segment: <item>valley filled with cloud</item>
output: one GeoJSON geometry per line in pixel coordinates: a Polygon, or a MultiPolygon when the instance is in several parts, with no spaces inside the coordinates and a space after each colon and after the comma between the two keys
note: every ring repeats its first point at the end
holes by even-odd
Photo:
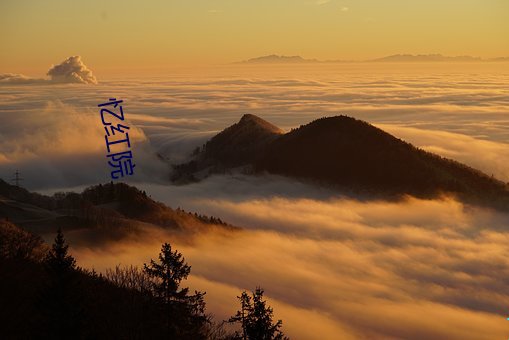
{"type": "Polygon", "coordinates": [[[429,200],[406,197],[400,201],[356,200],[334,190],[273,175],[248,176],[237,173],[213,176],[201,182],[178,186],[170,183],[171,165],[184,162],[193,150],[246,113],[258,115],[287,131],[320,117],[343,114],[359,118],[421,148],[469,165],[509,183],[509,108],[508,70],[499,71],[506,64],[441,65],[392,65],[346,64],[342,65],[222,66],[205,70],[184,70],[158,77],[97,79],[85,72],[80,81],[64,67],[54,67],[51,75],[63,81],[25,82],[0,80],[0,177],[8,181],[17,168],[22,172],[25,188],[51,193],[110,181],[102,123],[97,105],[111,98],[122,99],[136,166],[133,175],[122,179],[172,207],[215,216],[244,229],[237,231],[207,231],[186,235],[147,227],[142,234],[116,242],[96,244],[79,242],[79,233],[69,235],[71,251],[81,265],[101,271],[119,264],[141,264],[156,256],[162,242],[170,240],[192,266],[191,288],[206,291],[207,308],[219,321],[235,314],[236,296],[244,289],[264,288],[277,318],[282,318],[285,334],[300,339],[360,339],[491,339],[508,337],[507,308],[509,301],[508,213],[467,205],[450,196],[429,200]]]}

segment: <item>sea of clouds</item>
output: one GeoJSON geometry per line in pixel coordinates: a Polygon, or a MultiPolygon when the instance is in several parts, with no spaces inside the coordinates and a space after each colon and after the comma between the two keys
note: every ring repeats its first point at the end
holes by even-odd
{"type": "MultiPolygon", "coordinates": [[[[506,314],[509,297],[508,215],[463,206],[453,199],[433,200],[419,200],[411,198],[403,202],[361,202],[337,198],[327,200],[291,197],[245,198],[187,199],[172,191],[173,200],[177,196],[182,204],[219,215],[224,219],[245,227],[244,231],[231,233],[203,232],[187,238],[155,229],[133,239],[98,247],[79,246],[72,249],[80,264],[100,270],[120,264],[135,264],[140,266],[156,256],[162,242],[171,241],[192,266],[190,288],[207,291],[208,311],[214,313],[216,320],[225,320],[239,308],[235,298],[243,289],[265,288],[276,317],[284,319],[284,330],[293,339],[496,339],[507,335],[506,314]]],[[[257,190],[252,183],[239,187],[237,194],[246,189],[257,190]]],[[[203,190],[214,188],[218,183],[201,184],[203,190]]]]}
{"type": "MultiPolygon", "coordinates": [[[[0,77],[0,177],[8,181],[16,169],[21,170],[26,188],[49,192],[110,181],[103,130],[98,105],[112,98],[123,99],[124,112],[130,131],[135,170],[126,180],[171,206],[213,215],[245,229],[235,233],[208,232],[186,237],[148,228],[143,237],[105,245],[81,244],[71,248],[81,265],[101,270],[120,264],[139,264],[157,256],[162,241],[172,241],[192,266],[191,287],[207,291],[208,308],[220,321],[235,313],[237,296],[241,290],[264,286],[277,317],[284,319],[284,332],[296,339],[489,339],[508,337],[509,275],[508,214],[463,205],[452,198],[420,200],[409,197],[401,202],[355,201],[330,190],[274,176],[214,176],[200,183],[176,187],[168,182],[172,164],[184,161],[191,151],[223,128],[238,121],[244,113],[256,114],[287,130],[323,116],[345,114],[365,120],[424,149],[461,161],[509,182],[509,88],[509,70],[506,64],[456,65],[390,65],[346,64],[321,66],[301,65],[271,67],[221,66],[205,70],[181,70],[161,77],[120,77],[87,82],[78,81],[67,66],[57,67],[55,80],[21,82],[0,77]]],[[[77,74],[87,80],[86,72],[77,74]]]]}
{"type": "MultiPolygon", "coordinates": [[[[369,122],[420,147],[474,166],[505,181],[509,181],[508,164],[509,159],[508,72],[500,72],[506,64],[483,64],[479,66],[433,67],[372,65],[290,66],[257,68],[237,66],[222,66],[209,70],[180,71],[160,77],[103,79],[97,84],[79,57],[71,57],[48,72],[55,75],[54,81],[24,84],[0,81],[0,176],[7,179],[18,166],[26,173],[32,170],[31,156],[44,152],[44,157],[34,158],[34,164],[40,168],[39,175],[49,173],[42,179],[27,173],[26,186],[32,188],[67,187],[105,180],[108,169],[101,165],[103,160],[104,131],[97,106],[111,98],[124,99],[123,108],[128,122],[134,126],[135,147],[148,147],[171,163],[183,162],[191,151],[216,133],[239,120],[243,113],[256,114],[287,130],[323,116],[346,114],[369,122]],[[81,159],[90,160],[95,171],[73,166],[81,159]],[[73,81],[75,73],[84,79],[91,79],[88,84],[73,81]],[[50,169],[55,160],[59,162],[56,169],[50,169]],[[77,59],[81,65],[72,68],[77,59]],[[67,157],[73,160],[65,165],[67,157]]],[[[167,167],[160,172],[138,177],[145,182],[146,177],[167,179],[168,164],[155,166],[158,160],[148,159],[139,151],[138,173],[152,167],[167,167]]]]}

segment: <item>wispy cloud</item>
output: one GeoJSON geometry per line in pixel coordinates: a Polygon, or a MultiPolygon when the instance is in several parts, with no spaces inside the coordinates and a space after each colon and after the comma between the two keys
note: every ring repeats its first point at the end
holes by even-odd
{"type": "Polygon", "coordinates": [[[16,84],[16,83],[20,84],[29,83],[34,83],[38,82],[41,83],[47,81],[43,79],[39,79],[31,78],[21,74],[5,73],[4,74],[0,74],[0,84],[3,83],[12,83],[16,84]]]}
{"type": "MultiPolygon", "coordinates": [[[[9,175],[16,161],[26,160],[31,149],[33,159],[48,164],[48,154],[72,156],[71,146],[75,146],[76,160],[81,157],[84,150],[100,150],[101,132],[84,134],[81,139],[92,140],[86,149],[73,142],[68,145],[53,143],[56,139],[50,136],[41,144],[30,142],[32,128],[36,136],[47,130],[60,137],[67,131],[74,131],[71,120],[63,129],[60,120],[93,111],[100,98],[109,98],[113,93],[118,98],[129,98],[127,116],[143,133],[151,153],[160,153],[172,162],[180,162],[194,148],[201,145],[214,134],[237,121],[244,112],[256,114],[288,130],[322,116],[345,114],[377,124],[396,136],[429,150],[476,167],[505,181],[509,180],[507,145],[509,144],[507,110],[509,102],[502,80],[487,73],[479,73],[474,80],[458,70],[455,75],[440,73],[417,72],[401,74],[399,69],[371,70],[369,64],[356,71],[349,70],[347,65],[321,67],[317,66],[312,80],[302,69],[281,70],[277,79],[273,78],[274,69],[269,71],[238,68],[228,69],[221,78],[196,73],[164,79],[137,79],[121,82],[104,80],[101,86],[88,86],[85,92],[81,86],[71,86],[49,82],[52,86],[23,86],[14,81],[1,84],[0,99],[0,132],[5,136],[0,153],[3,159],[0,174],[9,175]],[[45,123],[49,103],[55,108],[45,123]],[[10,146],[15,142],[26,147],[14,149],[10,146]],[[51,151],[39,154],[46,144],[51,151]]],[[[87,168],[76,168],[73,176],[45,176],[46,186],[53,187],[52,180],[62,183],[64,178],[89,178],[87,168]]],[[[87,123],[84,132],[92,126],[87,123]]],[[[8,75],[12,80],[19,77],[8,75]]]]}
{"type": "MultiPolygon", "coordinates": [[[[105,133],[100,116],[93,108],[83,109],[57,101],[44,101],[41,107],[33,110],[20,108],[24,113],[0,115],[0,176],[8,180],[14,168],[19,169],[24,173],[25,180],[24,184],[31,188],[44,188],[50,183],[56,186],[71,186],[97,182],[103,182],[110,179],[110,168],[106,160],[105,133]]],[[[143,131],[126,119],[125,123],[130,126],[129,137],[136,167],[134,180],[141,180],[156,177],[162,178],[166,176],[169,170],[156,156],[143,131]]]]}
{"type": "MultiPolygon", "coordinates": [[[[223,128],[237,121],[244,112],[257,114],[287,129],[304,124],[317,117],[346,114],[369,121],[400,137],[426,149],[454,158],[504,178],[508,177],[509,145],[507,109],[509,102],[504,76],[479,72],[472,78],[470,69],[459,72],[451,69],[401,71],[401,64],[397,68],[371,69],[365,65],[316,67],[311,77],[309,68],[255,70],[233,69],[221,70],[220,76],[198,72],[165,78],[102,81],[101,86],[71,86],[64,84],[49,86],[19,86],[20,75],[8,75],[0,90],[0,173],[7,179],[17,167],[21,170],[28,186],[41,188],[102,182],[110,178],[104,160],[104,133],[96,110],[101,98],[126,98],[125,109],[135,140],[138,185],[153,196],[174,206],[216,216],[246,228],[243,232],[232,234],[203,233],[187,240],[170,233],[151,231],[125,243],[72,248],[81,265],[101,269],[120,263],[141,263],[158,254],[161,242],[170,241],[182,252],[193,267],[191,282],[193,288],[207,291],[208,308],[220,319],[235,313],[235,297],[241,289],[251,289],[258,285],[265,287],[277,318],[283,318],[286,333],[295,338],[314,339],[319,334],[321,339],[492,339],[507,336],[505,316],[509,302],[508,215],[464,205],[451,198],[436,200],[407,199],[402,202],[361,202],[339,197],[332,191],[276,176],[214,176],[203,182],[184,186],[155,185],[153,178],[168,177],[169,169],[155,157],[155,151],[175,160],[223,128]]],[[[70,233],[69,239],[72,243],[77,234],[70,233]]]]}
{"type": "Polygon", "coordinates": [[[509,216],[486,210],[467,207],[453,199],[421,200],[410,198],[403,202],[361,202],[344,199],[323,200],[275,197],[271,198],[247,198],[258,190],[256,183],[233,186],[234,191],[243,192],[246,199],[211,198],[209,193],[213,183],[206,181],[195,186],[193,195],[180,196],[187,187],[163,187],[160,192],[187,207],[218,216],[249,229],[233,234],[200,233],[190,240],[171,234],[149,233],[135,241],[113,244],[105,248],[93,249],[89,247],[72,249],[81,264],[101,270],[119,263],[141,263],[156,254],[162,241],[171,240],[193,266],[191,288],[206,290],[209,311],[214,312],[220,321],[235,312],[235,297],[239,291],[259,285],[264,287],[276,312],[276,317],[284,320],[285,332],[294,337],[313,340],[318,333],[321,339],[409,339],[488,339],[501,337],[508,331],[502,322],[509,298],[509,290],[504,278],[509,274],[509,261],[505,253],[509,235],[505,229],[509,216]]]}

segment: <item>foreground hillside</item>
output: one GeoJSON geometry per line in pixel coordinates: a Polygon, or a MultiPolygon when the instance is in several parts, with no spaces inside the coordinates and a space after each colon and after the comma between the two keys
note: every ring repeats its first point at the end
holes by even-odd
{"type": "Polygon", "coordinates": [[[206,313],[205,292],[193,291],[183,285],[191,271],[191,267],[180,252],[172,248],[170,242],[163,243],[159,256],[140,267],[118,265],[99,274],[93,270],[81,268],[70,252],[62,231],[58,229],[54,242],[50,247],[41,237],[22,228],[5,219],[0,219],[0,338],[5,339],[121,339],[234,340],[247,339],[286,339],[281,331],[282,321],[272,321],[273,313],[263,296],[263,290],[257,288],[252,297],[243,291],[241,310],[229,319],[215,323],[212,315],[206,313]],[[230,324],[231,331],[225,331],[224,323],[230,324]],[[237,317],[242,312],[242,318],[237,317]]]}

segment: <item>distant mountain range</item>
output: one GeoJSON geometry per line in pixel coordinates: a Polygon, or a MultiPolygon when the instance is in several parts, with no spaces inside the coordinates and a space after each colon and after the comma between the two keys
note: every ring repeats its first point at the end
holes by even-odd
{"type": "Polygon", "coordinates": [[[468,56],[444,56],[440,54],[417,55],[405,54],[398,54],[384,57],[371,60],[369,61],[376,62],[477,62],[484,60],[478,57],[468,56]]]}
{"type": "Polygon", "coordinates": [[[263,56],[250,59],[246,61],[240,62],[243,63],[255,64],[266,63],[316,63],[321,61],[314,59],[305,59],[300,56],[281,56],[273,54],[271,55],[263,56]]]}
{"type": "MultiPolygon", "coordinates": [[[[413,54],[397,54],[388,56],[367,60],[362,60],[359,62],[509,62],[509,57],[503,57],[483,59],[479,57],[467,56],[444,56],[440,54],[412,55],[413,54]]],[[[287,64],[310,63],[334,63],[357,62],[360,61],[344,60],[331,60],[321,61],[317,59],[306,59],[300,56],[285,56],[272,54],[272,55],[263,56],[249,59],[245,61],[237,62],[243,64],[287,64]]]]}
{"type": "Polygon", "coordinates": [[[270,123],[256,116],[248,114],[243,116],[239,122],[227,128],[208,141],[195,155],[193,160],[187,163],[175,166],[173,180],[179,183],[201,180],[211,174],[238,171],[253,175],[265,173],[277,174],[335,188],[342,192],[365,197],[392,198],[408,195],[426,198],[437,197],[443,194],[452,194],[467,202],[494,207],[505,210],[509,210],[509,187],[504,183],[475,169],[460,163],[422,150],[387,133],[365,122],[346,116],[327,117],[319,119],[286,133],[270,123]]]}

